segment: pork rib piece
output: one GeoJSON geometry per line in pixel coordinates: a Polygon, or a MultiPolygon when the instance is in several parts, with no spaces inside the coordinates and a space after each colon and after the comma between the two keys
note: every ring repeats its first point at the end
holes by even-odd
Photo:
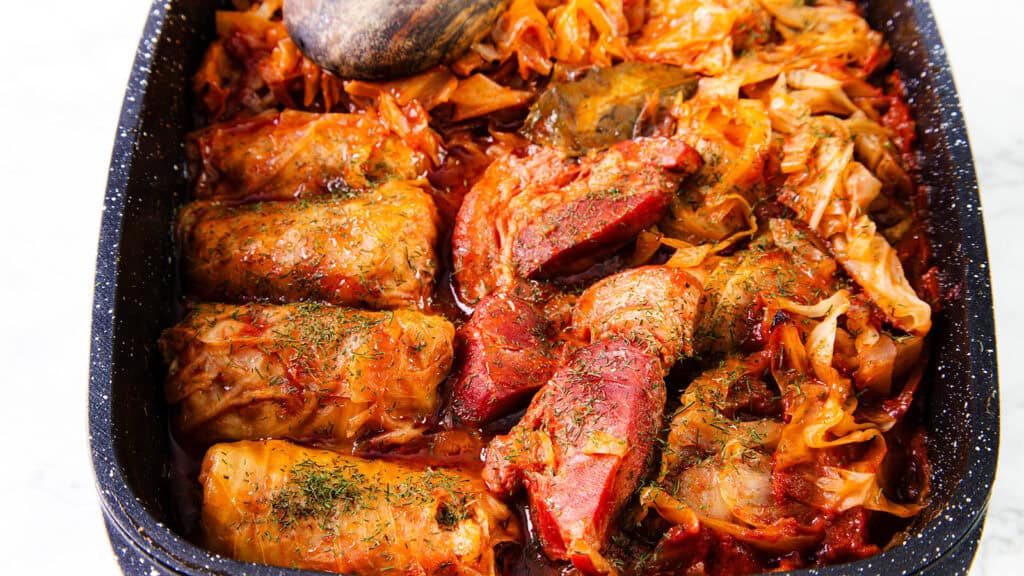
{"type": "Polygon", "coordinates": [[[530,395],[544,384],[556,368],[557,358],[547,338],[547,322],[538,310],[527,301],[511,296],[493,294],[484,298],[476,308],[471,318],[458,334],[463,360],[462,369],[454,387],[452,409],[461,421],[475,425],[484,423],[504,415],[525,404],[530,395]]]}
{"type": "Polygon", "coordinates": [[[488,447],[483,478],[489,489],[498,494],[509,494],[522,484],[528,491],[532,521],[546,555],[555,560],[569,560],[584,573],[603,573],[608,568],[600,553],[608,539],[612,523],[645,474],[662,417],[666,399],[659,358],[643,349],[621,339],[605,339],[580,349],[567,360],[534,399],[524,418],[507,435],[496,437],[488,447]]]}

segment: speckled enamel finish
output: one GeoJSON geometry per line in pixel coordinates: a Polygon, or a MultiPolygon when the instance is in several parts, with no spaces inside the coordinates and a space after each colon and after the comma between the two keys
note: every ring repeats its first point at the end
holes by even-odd
{"type": "MultiPolygon", "coordinates": [[[[306,573],[233,561],[207,552],[178,533],[183,523],[171,489],[166,411],[161,392],[163,370],[155,344],[159,331],[175,318],[176,287],[170,231],[173,214],[185,191],[183,138],[186,128],[191,125],[189,79],[213,30],[212,1],[178,0],[155,3],[142,38],[126,94],[111,163],[100,237],[95,288],[90,375],[90,439],[96,480],[112,544],[126,575],[268,575],[306,573]]],[[[877,556],[858,562],[795,574],[845,575],[966,574],[974,556],[996,467],[999,407],[989,270],[977,183],[959,102],[932,15],[925,0],[877,0],[865,8],[871,23],[886,33],[905,78],[920,137],[923,183],[931,187],[931,223],[936,259],[942,269],[943,288],[954,297],[937,316],[933,333],[934,359],[927,386],[928,422],[934,471],[933,502],[897,545],[877,556]]]]}

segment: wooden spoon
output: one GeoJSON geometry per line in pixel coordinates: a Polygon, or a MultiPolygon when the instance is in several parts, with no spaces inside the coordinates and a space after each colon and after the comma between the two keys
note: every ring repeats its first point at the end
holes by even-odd
{"type": "Polygon", "coordinates": [[[284,20],[291,36],[303,53],[319,65],[342,77],[375,80],[414,75],[442,62],[456,58],[487,33],[506,5],[507,0],[286,0],[284,7],[284,20]]]}

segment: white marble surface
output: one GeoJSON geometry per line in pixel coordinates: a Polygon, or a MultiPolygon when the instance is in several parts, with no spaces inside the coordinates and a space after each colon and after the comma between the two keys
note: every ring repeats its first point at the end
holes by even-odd
{"type": "MultiPolygon", "coordinates": [[[[103,530],[93,485],[86,430],[86,396],[90,310],[96,241],[109,156],[124,86],[148,7],[146,0],[52,0],[45,2],[5,2],[0,25],[0,178],[4,201],[0,215],[0,363],[0,574],[116,574],[117,570],[103,530]]],[[[980,180],[994,277],[1002,394],[1003,450],[990,515],[973,574],[989,576],[1024,573],[1024,491],[1015,490],[1024,477],[1024,453],[1016,452],[1016,443],[1024,440],[1024,354],[1017,354],[1024,344],[1024,298],[1024,268],[1014,257],[1024,223],[1024,79],[1018,59],[1024,4],[1018,0],[932,0],[963,100],[980,180]]]]}
{"type": "Polygon", "coordinates": [[[997,341],[1001,396],[1002,447],[998,472],[982,543],[972,571],[975,576],[998,576],[1024,573],[1024,492],[1019,489],[1024,477],[1024,452],[1015,450],[1024,439],[1024,354],[1019,354],[1024,346],[1024,312],[1024,268],[1018,260],[1024,226],[1024,109],[1021,105],[1024,83],[1020,65],[1014,64],[1012,55],[1019,52],[1020,22],[1024,20],[1024,4],[1017,0],[931,0],[942,33],[962,101],[978,173],[987,232],[996,308],[997,341]]]}

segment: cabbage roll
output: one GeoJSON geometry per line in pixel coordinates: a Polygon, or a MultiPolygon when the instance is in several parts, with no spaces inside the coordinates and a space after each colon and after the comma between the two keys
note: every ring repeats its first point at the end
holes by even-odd
{"type": "Polygon", "coordinates": [[[701,283],[684,270],[662,266],[646,266],[632,269],[607,277],[588,288],[579,298],[572,316],[576,334],[586,342],[616,335],[639,347],[657,354],[666,373],[680,357],[688,357],[694,354],[693,338],[696,324],[700,316],[703,296],[701,283]]]}
{"type": "Polygon", "coordinates": [[[203,304],[194,309],[184,321],[166,331],[159,342],[170,370],[165,389],[167,401],[174,409],[174,429],[182,439],[207,445],[217,441],[277,437],[305,440],[351,441],[372,432],[382,432],[400,438],[434,413],[439,403],[438,388],[450,370],[453,356],[454,327],[446,319],[413,311],[371,312],[307,303],[287,305],[240,305],[203,304]]]}
{"type": "Polygon", "coordinates": [[[397,135],[388,130],[373,112],[354,114],[319,114],[290,110],[281,112],[269,111],[254,117],[212,125],[189,135],[187,147],[195,180],[194,195],[199,199],[242,200],[285,200],[368,188],[381,181],[392,179],[414,179],[423,176],[430,164],[426,155],[411,148],[397,135]]]}
{"type": "Polygon", "coordinates": [[[478,478],[457,470],[422,468],[385,461],[372,461],[323,450],[310,449],[282,441],[219,443],[207,452],[200,477],[203,490],[202,526],[209,549],[240,560],[280,566],[364,575],[389,573],[412,574],[495,575],[496,546],[519,538],[516,518],[504,504],[489,494],[478,478]]]}
{"type": "Polygon", "coordinates": [[[258,300],[281,302],[308,300],[381,309],[422,306],[431,294],[437,263],[435,245],[438,233],[438,216],[431,196],[414,183],[392,181],[375,189],[352,195],[307,202],[272,202],[237,205],[214,202],[195,202],[182,209],[177,224],[178,241],[182,252],[182,268],[188,292],[199,300],[236,302],[258,300]]]}

